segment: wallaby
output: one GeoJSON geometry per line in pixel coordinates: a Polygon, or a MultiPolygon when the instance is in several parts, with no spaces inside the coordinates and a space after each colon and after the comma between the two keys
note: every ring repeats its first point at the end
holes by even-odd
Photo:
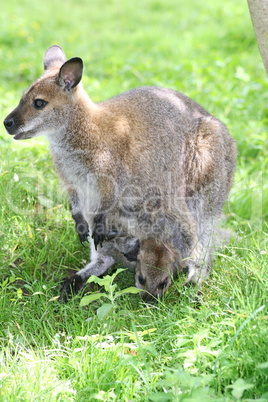
{"type": "MultiPolygon", "coordinates": [[[[159,255],[159,243],[163,248],[161,252],[164,257],[168,249],[175,250],[179,256],[179,264],[188,264],[188,280],[198,284],[208,274],[211,263],[211,246],[213,239],[213,230],[221,214],[231,186],[236,162],[236,147],[224,124],[211,115],[201,106],[186,96],[173,90],[155,87],[140,87],[96,104],[87,95],[80,83],[83,71],[83,62],[78,56],[67,61],[61,47],[54,45],[47,50],[44,57],[44,74],[23,95],[18,106],[3,122],[8,132],[18,140],[44,135],[48,138],[55,167],[69,195],[72,213],[81,242],[87,240],[90,233],[94,243],[91,247],[91,262],[66,283],[62,291],[62,300],[70,290],[79,290],[91,274],[101,275],[113,265],[118,254],[124,254],[132,261],[145,259],[146,264],[149,243],[152,251],[159,255]],[[119,234],[110,241],[111,233],[119,234]]],[[[148,281],[153,280],[148,270],[148,281]]]]}
{"type": "Polygon", "coordinates": [[[135,277],[135,285],[142,290],[140,293],[144,301],[149,302],[154,302],[163,295],[165,291],[171,284],[173,279],[175,279],[180,271],[185,271],[186,267],[183,268],[183,261],[181,261],[181,255],[176,249],[172,249],[169,247],[153,238],[149,238],[141,241],[139,254],[137,258],[135,277]]]}

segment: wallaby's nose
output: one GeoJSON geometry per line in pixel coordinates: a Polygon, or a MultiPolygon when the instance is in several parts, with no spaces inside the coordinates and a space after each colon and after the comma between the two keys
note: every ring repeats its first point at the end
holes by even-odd
{"type": "Polygon", "coordinates": [[[12,118],[6,118],[4,121],[4,125],[7,130],[11,128],[14,124],[14,119],[12,118]]]}
{"type": "Polygon", "coordinates": [[[147,292],[142,292],[141,295],[142,298],[145,303],[152,305],[156,305],[158,300],[156,300],[158,299],[149,293],[147,292]]]}

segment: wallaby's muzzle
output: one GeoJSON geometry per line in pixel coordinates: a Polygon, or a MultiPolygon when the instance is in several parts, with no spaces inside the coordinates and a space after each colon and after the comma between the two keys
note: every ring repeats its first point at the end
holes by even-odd
{"type": "Polygon", "coordinates": [[[25,138],[24,134],[26,133],[22,131],[22,123],[19,118],[18,115],[18,113],[14,112],[17,110],[15,109],[7,116],[3,123],[8,133],[9,134],[14,136],[14,139],[21,139],[25,138]]]}
{"type": "Polygon", "coordinates": [[[8,133],[12,135],[15,134],[16,130],[16,128],[15,119],[10,115],[3,121],[5,122],[3,122],[6,129],[8,133]]]}
{"type": "Polygon", "coordinates": [[[7,133],[11,133],[10,131],[12,130],[12,126],[14,126],[14,119],[12,118],[6,118],[4,121],[4,125],[6,129],[9,132],[7,133]]]}
{"type": "Polygon", "coordinates": [[[153,295],[146,291],[141,291],[143,292],[140,292],[141,297],[144,302],[150,305],[156,305],[158,302],[159,298],[154,296],[155,295],[153,295]]]}
{"type": "Polygon", "coordinates": [[[16,111],[17,108],[11,112],[6,118],[3,123],[5,127],[8,134],[13,135],[14,140],[20,140],[30,138],[32,137],[32,133],[28,130],[28,131],[23,130],[23,124],[20,118],[19,119],[19,115],[16,111]]]}

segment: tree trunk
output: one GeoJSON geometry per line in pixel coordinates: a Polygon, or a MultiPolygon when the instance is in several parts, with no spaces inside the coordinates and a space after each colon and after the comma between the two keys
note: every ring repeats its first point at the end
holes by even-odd
{"type": "Polygon", "coordinates": [[[255,33],[256,35],[260,52],[267,75],[268,73],[268,0],[248,0],[248,4],[255,33]]]}

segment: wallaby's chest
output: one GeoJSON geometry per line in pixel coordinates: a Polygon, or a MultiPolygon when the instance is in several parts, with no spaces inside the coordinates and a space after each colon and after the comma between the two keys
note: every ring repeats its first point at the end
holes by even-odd
{"type": "Polygon", "coordinates": [[[101,198],[97,179],[95,175],[83,162],[79,150],[72,151],[61,148],[53,147],[52,150],[52,155],[55,166],[58,173],[63,182],[66,189],[69,194],[75,194],[77,204],[76,206],[83,214],[85,218],[88,222],[91,222],[92,218],[98,209],[101,203],[101,198]]]}

